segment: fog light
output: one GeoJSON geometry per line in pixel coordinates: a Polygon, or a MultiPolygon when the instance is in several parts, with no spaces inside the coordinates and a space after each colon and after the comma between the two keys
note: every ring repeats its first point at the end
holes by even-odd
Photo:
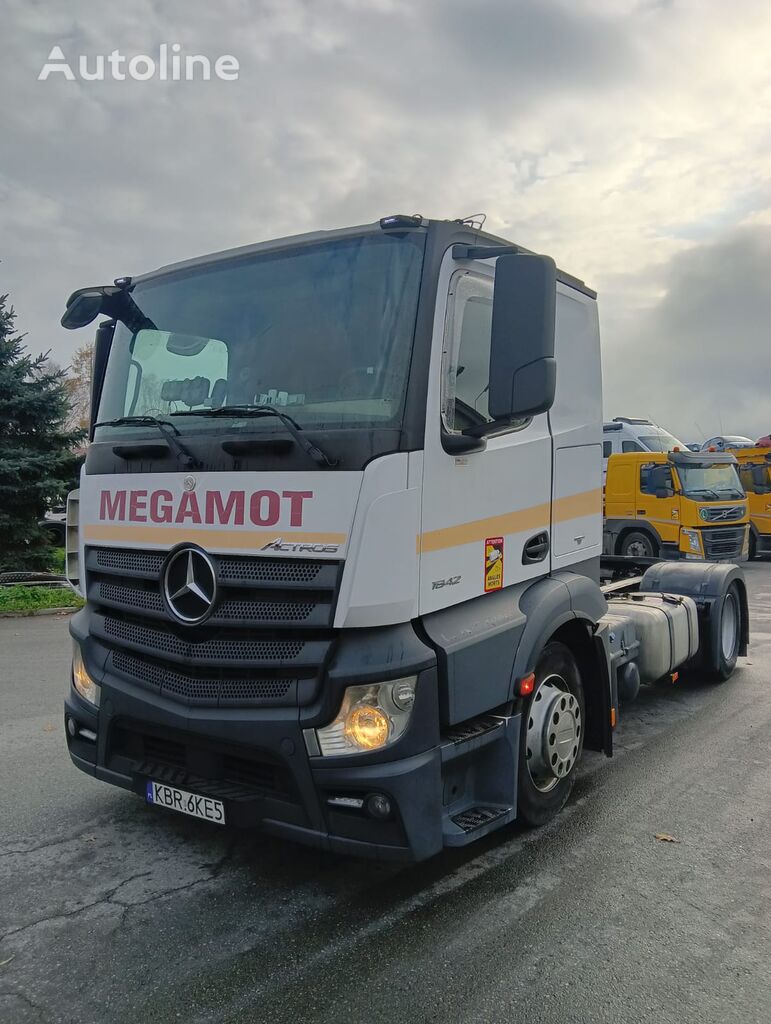
{"type": "Polygon", "coordinates": [[[74,719],[70,716],[67,717],[66,725],[67,731],[70,737],[74,739],[77,733],[77,727],[74,719]]]}
{"type": "Polygon", "coordinates": [[[385,820],[391,816],[392,810],[390,799],[385,794],[379,793],[374,793],[369,795],[366,799],[365,805],[367,813],[372,817],[379,820],[385,820]]]}

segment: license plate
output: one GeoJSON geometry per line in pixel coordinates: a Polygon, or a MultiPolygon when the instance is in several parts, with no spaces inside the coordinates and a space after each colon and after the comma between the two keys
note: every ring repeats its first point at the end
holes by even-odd
{"type": "Polygon", "coordinates": [[[146,784],[146,796],[147,802],[191,816],[219,824],[225,824],[225,815],[224,804],[218,800],[185,791],[175,787],[149,780],[146,784]]]}

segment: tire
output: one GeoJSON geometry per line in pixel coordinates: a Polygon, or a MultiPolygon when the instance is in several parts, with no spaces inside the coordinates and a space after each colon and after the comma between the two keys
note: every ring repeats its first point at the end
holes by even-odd
{"type": "Polygon", "coordinates": [[[712,648],[717,652],[717,666],[712,676],[715,681],[722,682],[728,679],[733,673],[737,663],[742,631],[742,605],[737,584],[732,583],[723,597],[718,615],[713,620],[713,627],[716,632],[716,646],[712,648]]]}
{"type": "Polygon", "coordinates": [[[757,557],[757,546],[755,537],[752,531],[750,531],[748,546],[748,560],[751,561],[755,560],[757,557]]]}
{"type": "Polygon", "coordinates": [[[640,531],[631,531],[623,537],[619,549],[619,554],[628,557],[635,557],[654,558],[658,556],[658,546],[648,533],[640,531]]]}
{"type": "Polygon", "coordinates": [[[518,819],[530,827],[540,827],[556,816],[568,799],[574,784],[577,765],[583,749],[585,717],[585,702],[579,669],[571,650],[561,642],[549,642],[540,656],[535,672],[535,686],[522,714],[518,774],[518,819]]]}

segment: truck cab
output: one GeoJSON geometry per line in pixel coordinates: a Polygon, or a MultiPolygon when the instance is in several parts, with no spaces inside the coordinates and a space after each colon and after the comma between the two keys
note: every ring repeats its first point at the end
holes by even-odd
{"type": "Polygon", "coordinates": [[[749,559],[764,555],[771,555],[771,447],[754,447],[738,450],[734,452],[738,465],[740,478],[747,496],[750,520],[749,559]]]}
{"type": "Polygon", "coordinates": [[[747,558],[748,528],[749,519],[747,500],[738,473],[737,461],[733,454],[673,451],[665,453],[630,453],[610,456],[605,485],[604,549],[606,554],[631,557],[723,561],[737,561],[747,558]]]}

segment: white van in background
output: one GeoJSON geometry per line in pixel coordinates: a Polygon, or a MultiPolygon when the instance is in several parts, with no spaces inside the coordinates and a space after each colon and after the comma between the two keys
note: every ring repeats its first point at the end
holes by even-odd
{"type": "Polygon", "coordinates": [[[603,484],[604,484],[608,458],[613,454],[644,451],[657,452],[668,452],[677,447],[684,451],[688,447],[671,434],[648,419],[640,418],[615,417],[612,421],[603,423],[603,484]]]}

